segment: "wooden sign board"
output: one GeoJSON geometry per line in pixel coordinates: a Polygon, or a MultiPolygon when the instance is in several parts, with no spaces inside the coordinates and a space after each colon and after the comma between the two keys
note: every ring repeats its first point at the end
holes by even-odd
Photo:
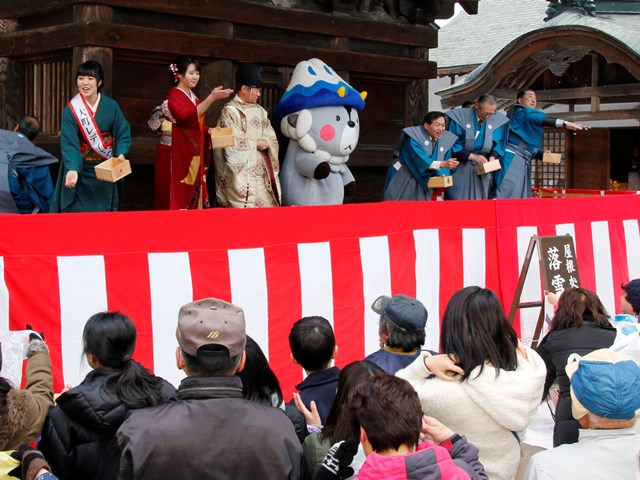
{"type": "Polygon", "coordinates": [[[540,307],[540,312],[534,333],[532,347],[536,346],[542,330],[544,315],[544,301],[522,302],[520,300],[534,251],[537,245],[540,261],[540,268],[544,290],[560,294],[566,289],[580,286],[580,281],[574,241],[570,235],[542,237],[535,235],[530,239],[511,307],[509,319],[512,324],[518,309],[540,307]]]}
{"type": "Polygon", "coordinates": [[[580,286],[580,280],[574,242],[570,235],[563,235],[559,236],[538,237],[538,247],[543,284],[546,291],[553,292],[560,294],[566,289],[580,286]]]}

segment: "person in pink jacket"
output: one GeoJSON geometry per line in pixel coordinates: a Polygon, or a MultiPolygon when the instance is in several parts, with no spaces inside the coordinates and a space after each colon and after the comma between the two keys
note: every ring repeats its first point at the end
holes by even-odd
{"type": "MultiPolygon", "coordinates": [[[[353,415],[360,427],[360,440],[367,458],[358,473],[357,480],[391,479],[398,480],[423,480],[440,479],[444,480],[487,479],[484,468],[478,459],[478,448],[433,418],[422,416],[418,394],[407,381],[387,374],[374,376],[367,382],[358,387],[354,397],[353,415]]],[[[314,480],[348,478],[353,471],[348,471],[350,446],[348,441],[333,446],[314,480]]]]}

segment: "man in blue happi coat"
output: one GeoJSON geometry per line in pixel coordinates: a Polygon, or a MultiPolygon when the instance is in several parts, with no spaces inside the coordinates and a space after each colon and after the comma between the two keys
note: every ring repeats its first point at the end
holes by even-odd
{"type": "Polygon", "coordinates": [[[452,148],[458,138],[446,130],[445,116],[442,112],[434,111],[426,114],[422,124],[403,129],[394,150],[394,157],[388,171],[384,186],[384,200],[432,200],[433,190],[427,186],[431,176],[450,175],[450,169],[457,167],[458,161],[451,154],[452,148]]]}
{"type": "Polygon", "coordinates": [[[35,146],[32,142],[40,131],[40,122],[35,117],[27,116],[20,120],[13,131],[5,130],[0,130],[0,213],[29,213],[48,212],[53,194],[53,184],[48,165],[58,162],[57,158],[44,150],[35,146]]]}
{"type": "Polygon", "coordinates": [[[501,161],[502,169],[496,172],[494,178],[497,198],[530,198],[532,194],[531,187],[531,163],[533,159],[541,159],[543,152],[542,147],[543,131],[544,127],[565,128],[572,131],[584,130],[588,128],[579,124],[550,116],[539,110],[536,110],[537,100],[535,92],[529,88],[518,92],[517,101],[506,114],[510,120],[508,138],[504,156],[501,161]]]}
{"type": "Polygon", "coordinates": [[[460,164],[453,172],[453,185],[445,190],[445,200],[463,200],[488,199],[492,193],[492,173],[478,174],[475,167],[486,162],[502,158],[505,151],[508,119],[504,114],[496,113],[497,103],[492,95],[483,95],[478,98],[474,108],[456,108],[446,113],[450,120],[448,131],[459,137],[452,150],[460,164]]]}

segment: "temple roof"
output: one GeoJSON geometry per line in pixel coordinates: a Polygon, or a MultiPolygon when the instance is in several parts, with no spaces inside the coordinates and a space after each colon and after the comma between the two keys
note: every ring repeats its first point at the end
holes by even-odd
{"type": "Polygon", "coordinates": [[[440,29],[438,39],[438,48],[430,51],[430,60],[437,62],[439,69],[447,69],[459,67],[474,67],[485,62],[491,58],[514,39],[527,32],[544,26],[543,18],[549,3],[545,0],[483,0],[479,2],[478,15],[470,15],[465,12],[461,12],[450,22],[440,29]]]}
{"type": "MultiPolygon", "coordinates": [[[[522,31],[490,55],[478,58],[479,66],[449,87],[435,93],[441,96],[443,104],[454,104],[464,97],[474,98],[478,92],[492,92],[500,98],[502,91],[514,90],[530,84],[547,69],[559,76],[565,73],[568,64],[578,61],[589,52],[596,52],[605,57],[607,62],[621,64],[635,78],[640,79],[640,35],[640,15],[633,13],[603,13],[589,16],[579,9],[568,8],[547,22],[540,21],[534,27],[522,31]]],[[[477,50],[486,53],[495,49],[478,42],[477,50]]],[[[483,19],[481,10],[478,17],[483,25],[490,20],[483,19]]],[[[455,73],[454,64],[450,63],[448,74],[455,73]]],[[[468,53],[462,47],[459,58],[468,53]]],[[[492,0],[495,5],[503,0],[492,0]]],[[[443,67],[440,62],[438,66],[440,72],[443,67]]],[[[531,0],[531,4],[539,2],[531,0]]]]}

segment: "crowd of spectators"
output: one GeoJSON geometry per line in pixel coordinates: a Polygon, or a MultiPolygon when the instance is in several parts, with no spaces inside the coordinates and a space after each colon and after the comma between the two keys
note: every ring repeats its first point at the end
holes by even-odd
{"type": "MultiPolygon", "coordinates": [[[[640,434],[635,430],[636,413],[640,408],[640,368],[632,358],[611,348],[619,335],[640,334],[616,328],[596,294],[584,288],[570,288],[560,295],[554,319],[536,351],[521,344],[495,293],[482,287],[466,287],[453,294],[443,314],[439,353],[423,350],[428,312],[421,302],[405,295],[380,296],[371,307],[379,316],[380,351],[340,368],[334,364],[338,348],[330,321],[322,317],[305,317],[293,323],[289,338],[292,361],[303,369],[306,377],[288,403],[260,345],[247,334],[242,307],[210,297],[183,305],[177,316],[176,366],[186,374],[177,389],[133,359],[137,334],[134,322],[121,312],[102,312],[89,317],[83,332],[83,354],[91,369],[82,382],[54,397],[50,357],[42,335],[32,332],[23,352],[27,360],[25,389],[15,388],[7,378],[0,378],[0,471],[4,478],[40,479],[107,479],[210,478],[331,480],[336,479],[505,479],[633,478],[639,471],[640,434]],[[554,447],[531,456],[523,455],[522,443],[527,427],[555,384],[559,392],[553,436],[554,447]]],[[[623,285],[622,313],[636,319],[640,302],[640,278],[623,285]]]]}

